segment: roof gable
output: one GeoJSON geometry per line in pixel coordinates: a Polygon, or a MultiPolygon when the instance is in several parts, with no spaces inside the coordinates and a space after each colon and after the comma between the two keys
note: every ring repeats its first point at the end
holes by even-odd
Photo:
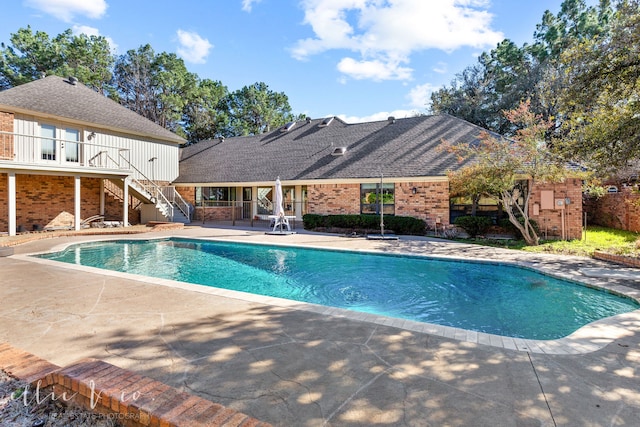
{"type": "Polygon", "coordinates": [[[35,115],[44,115],[81,122],[88,125],[116,130],[125,133],[149,137],[179,144],[186,142],[184,139],[99,93],[72,79],[66,79],[56,76],[50,76],[37,80],[0,92],[0,108],[5,107],[31,112],[35,115]]]}

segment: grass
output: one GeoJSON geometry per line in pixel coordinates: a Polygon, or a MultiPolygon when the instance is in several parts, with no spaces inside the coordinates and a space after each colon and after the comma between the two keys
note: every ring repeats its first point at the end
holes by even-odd
{"type": "Polygon", "coordinates": [[[510,240],[499,241],[497,240],[465,240],[465,242],[472,243],[477,243],[482,245],[522,250],[530,252],[541,252],[572,255],[592,256],[594,251],[598,251],[621,255],[634,256],[640,256],[640,234],[633,232],[596,226],[590,226],[583,234],[582,240],[563,241],[557,240],[541,241],[538,246],[527,246],[524,241],[510,240]]]}

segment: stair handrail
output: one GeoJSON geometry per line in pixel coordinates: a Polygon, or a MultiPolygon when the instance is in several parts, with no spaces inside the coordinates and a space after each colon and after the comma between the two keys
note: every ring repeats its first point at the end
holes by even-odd
{"type": "Polygon", "coordinates": [[[182,213],[187,219],[191,219],[190,216],[190,212],[191,210],[189,205],[180,194],[173,186],[164,186],[166,187],[161,187],[163,192],[165,196],[171,203],[175,204],[182,213]]]}
{"type": "Polygon", "coordinates": [[[120,157],[126,162],[131,169],[138,173],[138,175],[144,179],[147,182],[145,184],[136,178],[131,178],[132,182],[139,186],[150,195],[151,198],[155,198],[155,203],[157,207],[159,201],[167,208],[168,212],[168,216],[173,220],[173,212],[174,208],[172,204],[163,193],[161,188],[158,184],[151,180],[147,177],[138,169],[125,157],[119,152],[120,157]]]}

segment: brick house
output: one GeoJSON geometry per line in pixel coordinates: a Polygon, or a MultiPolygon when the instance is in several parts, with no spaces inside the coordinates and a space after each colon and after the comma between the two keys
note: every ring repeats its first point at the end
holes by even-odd
{"type": "Polygon", "coordinates": [[[64,79],[56,76],[51,76],[0,92],[0,231],[12,235],[20,231],[60,228],[80,229],[87,218],[97,218],[116,221],[125,225],[151,219],[184,220],[180,213],[189,209],[168,184],[178,176],[179,147],[185,140],[87,87],[73,78],[64,79]]]}
{"type": "MultiPolygon", "coordinates": [[[[315,119],[289,123],[281,128],[260,135],[203,141],[182,149],[180,156],[180,174],[173,184],[186,201],[195,206],[195,220],[266,219],[272,212],[274,181],[279,177],[283,186],[286,214],[300,219],[305,213],[328,214],[356,214],[379,213],[381,197],[385,215],[411,216],[424,219],[430,227],[450,225],[456,215],[464,213],[464,207],[451,202],[446,171],[461,167],[455,156],[439,148],[444,140],[456,143],[472,143],[477,140],[482,129],[466,121],[446,115],[437,115],[352,124],[348,124],[337,118],[315,119]]],[[[534,186],[529,213],[540,225],[543,236],[552,237],[581,238],[582,228],[581,180],[569,179],[563,183],[534,186]]]]}

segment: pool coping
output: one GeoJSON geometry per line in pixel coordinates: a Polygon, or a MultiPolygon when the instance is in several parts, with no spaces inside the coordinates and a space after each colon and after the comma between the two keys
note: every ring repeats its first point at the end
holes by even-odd
{"type": "Polygon", "coordinates": [[[471,343],[524,352],[554,355],[570,355],[591,353],[603,348],[613,342],[630,334],[627,325],[640,325],[640,309],[591,322],[566,337],[553,340],[539,340],[509,337],[447,326],[402,319],[303,302],[183,282],[66,263],[37,257],[35,255],[57,252],[76,244],[120,240],[165,240],[171,238],[179,238],[271,246],[277,246],[388,255],[400,255],[418,258],[506,265],[524,268],[552,277],[570,281],[589,287],[602,290],[632,299],[640,304],[640,291],[623,285],[612,285],[595,277],[586,277],[578,271],[559,272],[545,267],[542,263],[534,262],[489,259],[485,258],[436,255],[432,254],[424,255],[400,251],[389,252],[367,249],[337,248],[318,244],[299,244],[248,241],[227,237],[201,237],[174,235],[170,236],[109,236],[78,242],[69,242],[53,246],[45,251],[13,255],[12,257],[21,260],[131,280],[217,296],[283,308],[303,311],[392,327],[471,343]]]}

